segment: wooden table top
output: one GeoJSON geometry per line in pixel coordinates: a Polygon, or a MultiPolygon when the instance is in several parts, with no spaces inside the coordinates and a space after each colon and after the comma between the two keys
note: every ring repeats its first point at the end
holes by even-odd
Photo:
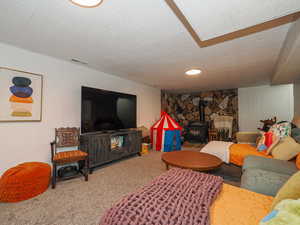
{"type": "Polygon", "coordinates": [[[184,151],[179,151],[167,152],[162,155],[162,161],[163,161],[168,165],[186,169],[191,169],[201,171],[206,171],[215,169],[219,167],[223,163],[222,160],[217,157],[216,156],[205,153],[194,151],[182,150],[184,151]]]}

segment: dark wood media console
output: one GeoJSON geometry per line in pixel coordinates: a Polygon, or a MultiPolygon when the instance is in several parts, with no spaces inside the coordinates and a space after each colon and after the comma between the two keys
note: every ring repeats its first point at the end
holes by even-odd
{"type": "Polygon", "coordinates": [[[89,153],[89,160],[90,172],[91,174],[94,168],[108,163],[117,160],[136,154],[140,154],[142,134],[141,131],[133,130],[121,130],[123,131],[105,132],[94,132],[82,134],[80,137],[81,149],[89,153]],[[113,137],[122,137],[122,145],[117,147],[112,148],[111,141],[113,137]]]}

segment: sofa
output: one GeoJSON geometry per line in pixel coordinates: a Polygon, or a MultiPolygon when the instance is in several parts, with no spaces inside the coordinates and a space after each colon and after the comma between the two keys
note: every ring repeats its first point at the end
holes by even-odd
{"type": "Polygon", "coordinates": [[[259,157],[260,156],[247,156],[244,161],[242,169],[243,171],[241,179],[241,187],[258,193],[271,196],[275,196],[278,191],[282,186],[292,175],[298,171],[298,169],[294,161],[287,161],[275,159],[259,157]]]}
{"type": "Polygon", "coordinates": [[[290,160],[296,157],[300,152],[300,128],[295,128],[291,130],[291,136],[287,135],[288,129],[284,127],[286,123],[282,123],[278,124],[275,124],[275,129],[284,134],[282,137],[279,137],[280,134],[277,133],[277,140],[273,141],[274,142],[267,150],[261,151],[257,151],[257,140],[262,135],[258,132],[239,132],[236,134],[237,144],[232,144],[229,149],[230,155],[230,163],[232,163],[239,166],[243,166],[245,158],[249,156],[258,156],[264,158],[273,158],[283,160],[290,160]]]}

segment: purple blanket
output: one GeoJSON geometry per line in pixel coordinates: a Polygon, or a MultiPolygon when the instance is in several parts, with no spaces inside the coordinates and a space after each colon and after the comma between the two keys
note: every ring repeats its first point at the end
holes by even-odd
{"type": "Polygon", "coordinates": [[[100,221],[100,225],[209,225],[209,208],[221,189],[223,181],[221,177],[210,175],[189,170],[174,168],[153,180],[150,184],[144,187],[138,191],[125,197],[113,207],[107,211],[100,221]]]}

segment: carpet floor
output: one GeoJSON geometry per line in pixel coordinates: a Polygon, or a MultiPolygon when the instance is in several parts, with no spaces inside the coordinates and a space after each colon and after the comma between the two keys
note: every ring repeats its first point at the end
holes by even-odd
{"type": "MultiPolygon", "coordinates": [[[[123,196],[136,190],[145,185],[154,178],[166,171],[165,165],[161,160],[161,152],[150,152],[150,154],[139,157],[135,157],[123,160],[95,170],[87,183],[83,178],[74,179],[58,183],[56,189],[49,188],[46,192],[41,195],[29,200],[17,203],[0,203],[0,224],[3,225],[96,225],[99,221],[104,212],[123,196]]],[[[221,176],[225,170],[221,170],[221,176]]],[[[224,177],[226,180],[233,177],[228,178],[224,177]]]]}

